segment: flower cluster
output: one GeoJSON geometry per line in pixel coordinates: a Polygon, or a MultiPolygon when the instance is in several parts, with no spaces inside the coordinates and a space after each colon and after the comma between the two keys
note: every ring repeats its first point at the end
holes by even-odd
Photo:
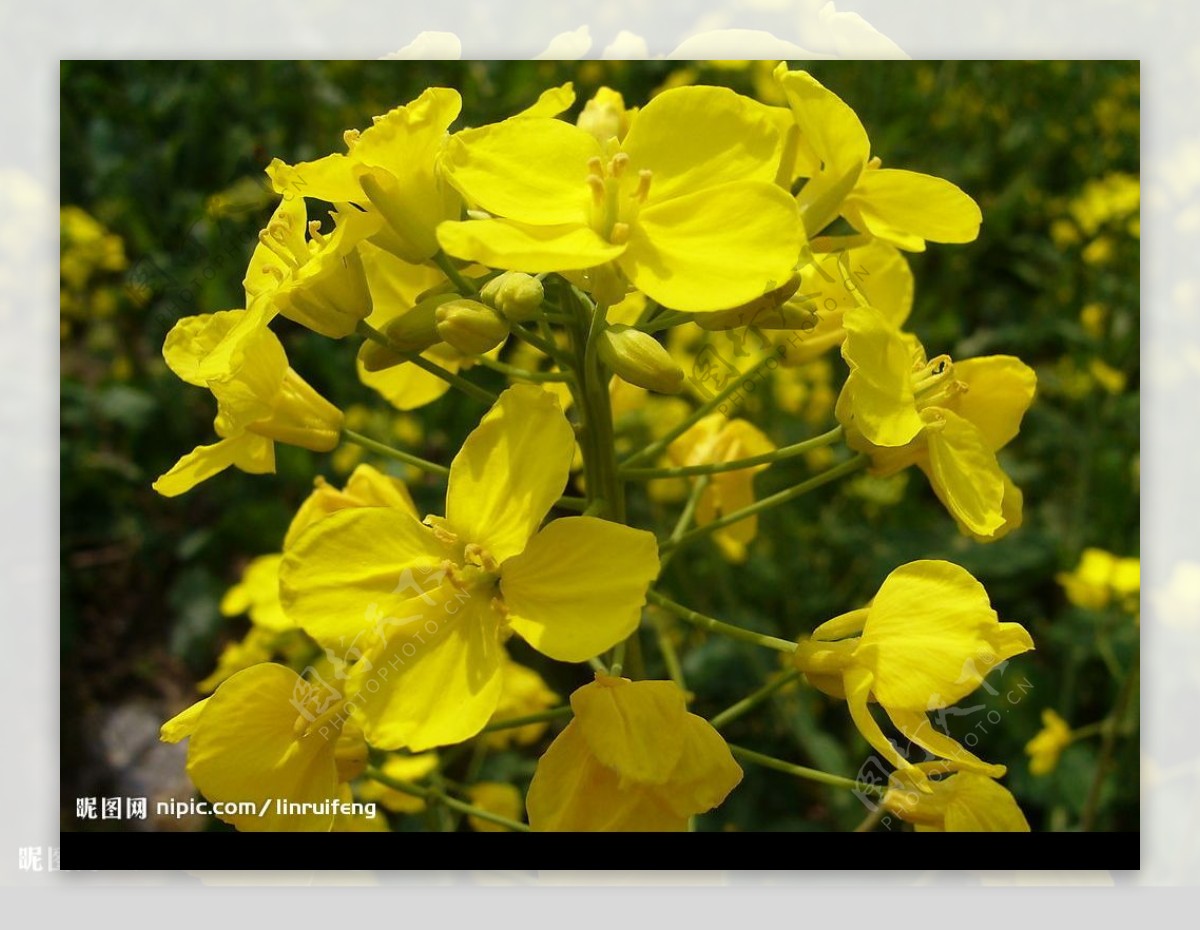
{"type": "MultiPolygon", "coordinates": [[[[894,569],[870,602],[787,642],[698,614],[660,591],[662,568],[682,548],[710,537],[726,560],[743,562],[756,542],[759,514],[863,469],[881,478],[915,465],[965,536],[990,542],[1021,526],[1022,496],[996,456],[1016,435],[1037,388],[1033,371],[1014,357],[932,358],[906,327],[915,285],[904,253],[976,238],[982,216],[973,199],[949,181],[882,164],[854,110],[808,74],[779,64],[768,104],[717,86],[671,87],[636,109],[604,87],[570,120],[573,86],[550,88],[525,110],[494,124],[453,129],[462,114],[459,92],[438,86],[345,135],[345,151],[294,165],[275,159],[266,170],[279,201],[248,262],[244,307],[180,319],[162,349],[171,371],[216,398],[215,443],[196,447],[153,484],[163,496],[178,496],[230,466],[255,475],[274,471],[275,442],[321,452],[358,448],[445,481],[444,507],[423,515],[402,480],[362,462],[340,489],[320,478],[275,552],[255,558],[221,605],[227,615],[249,614],[250,633],[227,648],[201,690],[213,693],[163,725],[164,740],[188,739],[188,773],[210,800],[374,799],[398,815],[437,809],[478,829],[680,830],[724,801],[759,754],[726,743],[720,728],[769,697],[776,683],[710,719],[697,715],[668,635],[659,640],[668,681],[646,678],[641,635],[665,616],[788,654],[795,678],[846,704],[862,737],[897,771],[876,793],[886,807],[922,829],[1029,829],[995,766],[935,728],[928,715],[972,694],[992,668],[1034,647],[1022,625],[1000,621],[981,583],[952,562],[921,560],[894,569]],[[415,410],[455,389],[484,408],[447,465],[369,437],[288,365],[279,318],[334,340],[356,339],[358,377],[398,411],[415,410]],[[835,415],[837,425],[799,443],[784,444],[735,412],[735,398],[771,380],[804,425],[835,415]],[[570,719],[544,749],[530,784],[479,777],[487,751],[542,747],[556,721],[570,719]],[[756,494],[756,477],[797,460],[822,469],[774,495],[756,494]],[[680,505],[662,532],[636,525],[626,501],[642,486],[655,510],[680,505]],[[564,663],[559,680],[578,684],[568,701],[515,655],[564,663]],[[926,758],[914,763],[887,738],[870,709],[873,702],[926,758]],[[730,366],[704,341],[718,333],[740,347],[730,366]],[[844,386],[835,390],[834,349],[846,362],[844,386]],[[465,777],[457,778],[462,745],[474,746],[465,777]],[[818,361],[820,377],[785,374],[818,361]]],[[[240,830],[359,829],[333,813],[227,817],[240,830]]]]}

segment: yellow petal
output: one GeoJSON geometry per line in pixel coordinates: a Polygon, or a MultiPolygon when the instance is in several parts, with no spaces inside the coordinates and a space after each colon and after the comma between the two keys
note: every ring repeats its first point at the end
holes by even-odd
{"type": "Polygon", "coordinates": [[[235,616],[248,612],[252,623],[264,629],[279,632],[291,629],[294,625],[283,612],[279,594],[279,571],[282,560],[282,554],[269,554],[253,559],[244,570],[241,581],[228,590],[219,605],[221,613],[225,616],[235,616]]]}
{"type": "Polygon", "coordinates": [[[941,758],[954,762],[959,769],[973,771],[992,778],[1004,777],[1006,766],[986,763],[970,752],[954,739],[934,729],[928,717],[924,712],[895,709],[885,706],[885,711],[900,732],[912,743],[941,758]]]}
{"type": "Polygon", "coordinates": [[[946,180],[910,171],[895,169],[865,170],[843,206],[843,213],[856,228],[890,242],[900,248],[913,251],[924,251],[924,240],[942,243],[964,243],[977,239],[982,217],[978,204],[958,187],[946,180]]]}
{"type": "Polygon", "coordinates": [[[624,781],[617,773],[601,765],[592,754],[578,722],[573,720],[554,741],[539,761],[526,800],[530,827],[537,832],[664,831],[681,832],[687,830],[687,819],[670,810],[653,790],[624,781]]]}
{"type": "Polygon", "coordinates": [[[597,680],[572,693],[571,704],[578,724],[592,753],[602,765],[616,771],[625,779],[647,784],[662,784],[670,777],[684,751],[684,719],[686,715],[685,694],[671,681],[645,681],[631,682],[626,679],[597,675],[597,680]]]}
{"type": "Polygon", "coordinates": [[[969,773],[964,773],[951,776],[955,790],[947,806],[945,818],[945,829],[949,832],[1029,832],[1030,828],[1013,795],[1005,788],[989,778],[969,773]]]}
{"type": "Polygon", "coordinates": [[[418,515],[406,485],[398,478],[382,473],[369,464],[364,463],[357,465],[342,491],[332,488],[322,477],[315,480],[315,489],[301,505],[289,526],[282,546],[286,551],[307,527],[333,513],[347,509],[363,507],[378,507],[400,509],[416,519],[418,515]]]}
{"type": "Polygon", "coordinates": [[[1037,381],[1035,371],[1016,358],[1009,356],[990,356],[970,359],[954,364],[955,378],[967,384],[970,390],[957,396],[953,409],[978,429],[987,447],[994,451],[1000,449],[1017,435],[1024,414],[1034,399],[1037,381]]]}
{"type": "Polygon", "coordinates": [[[261,304],[251,310],[232,310],[183,318],[176,323],[168,333],[163,345],[163,356],[169,368],[186,383],[206,388],[211,381],[229,378],[242,364],[247,341],[268,323],[271,315],[266,304],[261,304]]]}
{"type": "Polygon", "coordinates": [[[780,286],[790,278],[803,244],[803,234],[794,200],[781,189],[765,182],[737,181],[653,203],[640,211],[625,253],[619,259],[620,267],[639,290],[668,308],[693,312],[717,311],[740,306],[780,286]]]}
{"type": "Polygon", "coordinates": [[[799,177],[814,177],[822,171],[840,177],[850,170],[865,163],[871,154],[869,140],[860,120],[850,107],[805,71],[788,71],[785,64],[780,64],[774,73],[781,86],[800,132],[800,157],[798,161],[799,177]]]}
{"type": "Polygon", "coordinates": [[[706,812],[720,805],[743,778],[743,771],[734,759],[725,741],[705,719],[689,713],[685,715],[682,728],[683,736],[683,751],[668,783],[660,791],[663,802],[678,814],[687,817],[706,812]]]}
{"type": "Polygon", "coordinates": [[[246,340],[242,347],[242,363],[226,377],[209,381],[208,386],[218,403],[218,414],[214,422],[215,431],[222,436],[233,436],[258,422],[270,419],[279,407],[289,370],[286,354],[278,338],[268,329],[262,327],[246,340]]]}
{"type": "Polygon", "coordinates": [[[657,204],[676,197],[735,181],[774,182],[782,145],[781,134],[766,107],[725,87],[693,86],[666,90],[635,114],[621,148],[629,156],[631,169],[653,172],[646,205],[657,204]]]}
{"type": "Polygon", "coordinates": [[[638,626],[648,587],[660,570],[655,538],[651,533],[592,517],[580,516],[554,520],[532,538],[522,552],[501,564],[501,592],[510,614],[510,627],[540,652],[560,661],[582,662],[628,637],[638,626]]]}
{"type": "Polygon", "coordinates": [[[989,671],[1004,660],[1033,648],[1032,639],[1019,623],[999,623],[983,586],[961,567],[945,561],[922,560],[899,567],[886,578],[871,606],[855,658],[872,671],[874,695],[885,708],[922,712],[951,705],[975,690],[989,671]]]}
{"type": "Polygon", "coordinates": [[[172,468],[153,483],[154,490],[166,497],[175,497],[234,464],[244,471],[257,474],[274,472],[274,456],[273,445],[270,440],[249,433],[233,439],[224,439],[212,445],[199,446],[179,460],[172,468]]]}
{"type": "Polygon", "coordinates": [[[449,254],[492,267],[535,274],[546,272],[585,269],[608,262],[622,254],[624,246],[609,243],[587,226],[578,224],[530,226],[501,219],[487,219],[462,222],[447,222],[438,227],[437,235],[442,248],[449,254]]]}
{"type": "Polygon", "coordinates": [[[163,724],[160,730],[160,741],[171,743],[176,743],[193,735],[203,712],[210,699],[205,698],[196,702],[163,724]]]}
{"type": "Polygon", "coordinates": [[[536,102],[516,115],[521,118],[551,118],[559,116],[571,107],[575,101],[575,94],[572,82],[568,81],[561,86],[550,88],[540,94],[536,102]]]}
{"type": "Polygon", "coordinates": [[[407,748],[416,751],[457,743],[476,735],[487,723],[499,702],[502,683],[501,669],[504,655],[500,639],[500,618],[485,599],[466,595],[448,583],[429,593],[433,604],[421,606],[421,613],[408,619],[401,615],[393,622],[383,624],[383,640],[353,667],[346,689],[353,712],[371,746],[387,749],[407,748]]]}
{"type": "Polygon", "coordinates": [[[353,162],[347,155],[333,154],[314,161],[289,165],[277,158],[272,161],[266,170],[275,191],[284,196],[284,202],[302,204],[305,197],[334,203],[361,202],[366,198],[354,175],[353,162]]]}
{"type": "Polygon", "coordinates": [[[591,194],[587,182],[589,160],[602,155],[599,143],[588,133],[558,119],[520,118],[457,133],[449,142],[442,163],[448,179],[467,201],[490,213],[520,222],[540,225],[587,224],[591,194]]]}
{"type": "Polygon", "coordinates": [[[941,420],[925,432],[928,448],[928,464],[921,463],[935,492],[946,508],[969,532],[982,536],[991,536],[1004,525],[1003,501],[1005,496],[1005,477],[993,452],[988,446],[981,431],[966,419],[948,410],[940,409],[926,411],[926,416],[941,420]]]}
{"type": "Polygon", "coordinates": [[[405,262],[389,252],[365,242],[359,248],[372,299],[372,312],[366,321],[376,329],[383,329],[395,319],[411,310],[416,304],[420,295],[445,280],[443,272],[429,265],[405,262]]]}
{"type": "MultiPolygon", "coordinates": [[[[377,392],[396,408],[403,411],[418,409],[442,397],[451,388],[447,381],[412,364],[403,364],[375,372],[367,371],[360,357],[357,362],[358,375],[361,382],[377,392]]],[[[453,373],[457,373],[462,363],[461,355],[445,346],[436,346],[422,353],[422,357],[453,373]]]]}
{"type": "Polygon", "coordinates": [[[554,395],[534,385],[516,385],[504,391],[492,408],[468,436],[452,463],[448,481],[446,520],[464,542],[480,544],[499,563],[520,552],[564,490],[574,452],[575,436],[554,395]]]}
{"type": "Polygon", "coordinates": [[[849,401],[848,415],[839,403],[839,418],[848,427],[847,416],[867,440],[877,446],[898,447],[906,445],[923,432],[926,424],[918,412],[912,388],[912,352],[899,330],[885,319],[882,314],[868,306],[858,306],[845,313],[843,323],[846,333],[842,354],[851,370],[842,393],[849,401]]]}
{"type": "Polygon", "coordinates": [[[361,651],[366,645],[361,638],[378,623],[397,618],[404,619],[433,603],[432,591],[442,582],[438,569],[449,553],[432,531],[403,510],[367,508],[343,511],[331,515],[302,532],[285,554],[280,570],[280,597],[287,616],[322,645],[340,654],[356,644],[361,651]]]}
{"type": "Polygon", "coordinates": [[[843,676],[843,687],[849,711],[856,727],[869,745],[894,767],[909,777],[917,788],[923,792],[930,793],[927,776],[901,755],[894,744],[887,738],[870,711],[869,700],[874,683],[873,673],[867,668],[853,667],[847,669],[843,676]]]}
{"type": "Polygon", "coordinates": [[[210,697],[189,744],[187,770],[197,788],[210,802],[253,801],[261,811],[263,802],[268,801],[266,817],[253,814],[224,814],[220,818],[244,831],[329,831],[334,814],[279,814],[273,799],[282,798],[290,802],[319,804],[339,796],[334,750],[339,728],[331,725],[316,725],[305,735],[296,734],[296,721],[302,717],[295,701],[296,688],[305,684],[293,670],[274,664],[262,664],[234,674],[210,697]]]}

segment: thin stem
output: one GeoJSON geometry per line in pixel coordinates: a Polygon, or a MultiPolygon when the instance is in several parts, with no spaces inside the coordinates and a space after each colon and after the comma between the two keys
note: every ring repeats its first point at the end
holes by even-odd
{"type": "Polygon", "coordinates": [[[568,358],[560,349],[548,340],[534,333],[521,324],[511,324],[511,332],[547,356],[553,359],[561,365],[568,358]]]}
{"type": "Polygon", "coordinates": [[[364,774],[369,778],[391,789],[423,799],[428,802],[442,804],[453,810],[491,822],[519,832],[530,832],[530,826],[482,809],[452,797],[444,792],[431,788],[425,788],[390,777],[374,767],[368,767],[364,774]]]}
{"type": "Polygon", "coordinates": [[[479,291],[458,269],[444,252],[439,251],[432,258],[433,262],[438,266],[461,294],[466,297],[474,298],[478,297],[479,291]]]}
{"type": "Polygon", "coordinates": [[[762,369],[772,367],[772,362],[776,368],[780,362],[778,352],[770,352],[741,374],[722,390],[703,404],[686,419],[659,438],[641,450],[632,454],[619,464],[624,467],[652,457],[662,452],[677,438],[743,388],[745,384],[756,378],[762,369]]]}
{"type": "Polygon", "coordinates": [[[728,637],[789,654],[796,650],[796,643],[741,628],[705,615],[672,601],[652,589],[646,595],[650,601],[692,624],[728,637]]]}
{"type": "Polygon", "coordinates": [[[852,779],[783,761],[736,745],[728,745],[733,755],[746,761],[800,778],[820,783],[828,786],[848,789],[860,793],[871,794],[881,798],[887,790],[881,786],[857,782],[852,779]]]}
{"type": "Polygon", "coordinates": [[[481,733],[487,733],[521,727],[528,725],[551,721],[572,715],[572,708],[568,705],[562,706],[527,715],[505,719],[491,723],[484,727],[481,733]]]}
{"type": "Polygon", "coordinates": [[[351,430],[342,428],[342,438],[372,452],[406,463],[427,472],[445,477],[449,477],[450,471],[448,467],[432,462],[377,441],[351,430]]]}
{"type": "Polygon", "coordinates": [[[623,478],[644,480],[662,478],[679,478],[715,474],[740,470],[759,465],[770,464],[799,456],[831,444],[841,438],[844,429],[839,425],[828,432],[801,442],[776,449],[771,452],[736,460],[688,466],[653,468],[624,468],[619,471],[623,478]]]}
{"type": "Polygon", "coordinates": [[[574,511],[582,513],[586,510],[588,503],[585,498],[570,496],[563,496],[558,499],[554,506],[561,509],[574,511]]]}
{"type": "MultiPolygon", "coordinates": [[[[710,476],[702,476],[694,483],[687,501],[668,540],[674,547],[690,527],[700,500],[711,481],[710,476]]],[[[667,566],[673,558],[677,548],[670,548],[664,554],[660,553],[660,577],[667,566]]]]}
{"type": "Polygon", "coordinates": [[[653,334],[693,320],[693,314],[676,311],[666,311],[659,314],[648,321],[637,325],[638,329],[647,334],[653,334]]]}
{"type": "Polygon", "coordinates": [[[1081,727],[1072,729],[1070,734],[1070,738],[1072,742],[1088,738],[1105,733],[1110,725],[1111,717],[1104,720],[1098,721],[1081,727]]]}
{"type": "Polygon", "coordinates": [[[553,382],[567,382],[572,380],[572,375],[566,372],[558,371],[543,372],[537,371],[531,371],[507,364],[490,358],[484,354],[475,358],[479,364],[512,378],[536,383],[553,382]]]}
{"type": "Polygon", "coordinates": [[[667,622],[664,615],[660,614],[652,619],[657,643],[669,676],[680,689],[686,693],[688,689],[680,661],[676,650],[670,638],[667,622]]]}
{"type": "Polygon", "coordinates": [[[859,470],[868,464],[869,457],[861,454],[800,484],[762,499],[751,505],[733,512],[695,529],[676,540],[667,540],[660,546],[660,550],[669,550],[704,536],[802,496],[830,482],[859,470]]]}
{"type": "Polygon", "coordinates": [[[800,674],[795,671],[787,671],[778,675],[764,686],[731,706],[710,719],[710,724],[718,730],[723,726],[737,719],[758,706],[786,686],[798,680],[800,674]]]}
{"type": "Polygon", "coordinates": [[[1136,688],[1140,670],[1139,659],[1140,650],[1135,650],[1132,661],[1132,665],[1127,674],[1107,722],[1109,724],[1105,729],[1095,768],[1095,773],[1088,792],[1081,817],[1081,832],[1090,832],[1093,828],[1097,812],[1102,788],[1111,768],[1120,724],[1125,714],[1136,688]]]}
{"type": "Polygon", "coordinates": [[[360,321],[355,329],[366,338],[386,347],[402,356],[405,362],[409,362],[444,381],[466,394],[489,405],[494,404],[498,399],[496,395],[467,380],[418,354],[404,353],[391,344],[385,335],[364,321],[360,321]]]}

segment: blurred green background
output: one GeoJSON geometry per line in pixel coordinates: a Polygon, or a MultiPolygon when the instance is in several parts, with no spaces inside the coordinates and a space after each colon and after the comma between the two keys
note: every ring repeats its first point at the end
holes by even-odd
{"type": "MultiPolygon", "coordinates": [[[[977,242],[910,255],[917,295],[909,325],[933,355],[1016,354],[1039,372],[1039,397],[1001,461],[1025,493],[1025,526],[987,547],[961,537],[918,472],[887,481],[857,480],[766,514],[745,564],[730,564],[708,542],[691,546],[671,563],[663,583],[672,596],[705,613],[789,639],[867,600],[887,573],[909,559],[946,557],[983,580],[1001,617],[1026,624],[1038,650],[1012,660],[943,722],[986,759],[1010,766],[1006,781],[1035,829],[1136,830],[1139,826],[1136,680],[1120,693],[1137,661],[1136,603],[1107,591],[1102,577],[1072,601],[1057,578],[1075,568],[1087,547],[1136,558],[1139,538],[1139,73],[1137,63],[820,62],[803,66],[857,110],[883,163],[949,178],[978,200],[985,220],[977,242]],[[1077,728],[1111,718],[1110,730],[1075,740],[1049,775],[1033,776],[1023,749],[1049,707],[1077,728]]],[[[633,106],[664,86],[718,82],[774,102],[768,63],[590,62],[67,62],[61,70],[62,330],[61,434],[62,800],[64,829],[127,829],[129,823],[77,820],[75,797],[117,794],[188,797],[180,748],[157,743],[157,724],[190,702],[224,644],[242,637],[247,622],[220,617],[217,603],[251,557],[279,549],[284,529],[318,474],[341,480],[362,457],[356,447],[321,456],[280,445],[275,477],[229,471],[179,499],[160,498],[150,482],[211,432],[212,398],[174,378],[160,359],[161,340],[178,317],[241,306],[245,263],[273,205],[262,171],[273,156],[292,163],[342,150],[341,134],[438,83],[461,90],[465,125],[497,120],[524,108],[547,86],[573,80],[581,103],[601,85],[615,87],[633,106]]],[[[352,347],[278,321],[292,366],[349,414],[347,425],[446,462],[482,412],[474,402],[451,395],[410,415],[395,411],[355,379],[352,347]]],[[[727,730],[731,742],[842,774],[870,773],[869,752],[844,707],[809,689],[794,688],[727,730]]],[[[867,812],[854,796],[748,766],[742,785],[700,829],[852,829],[867,812]]],[[[710,716],[750,692],[778,668],[773,654],[673,626],[697,713],[710,716]]],[[[746,415],[781,446],[829,428],[843,369],[835,353],[761,395],[746,415]]],[[[587,668],[556,666],[521,653],[563,695],[588,679],[587,668]]],[[[491,777],[528,780],[536,753],[490,759],[491,777]]],[[[804,463],[789,462],[757,477],[759,496],[802,479],[804,463]]],[[[414,498],[423,513],[441,508],[443,484],[412,474],[414,498]]],[[[632,514],[643,525],[675,518],[671,505],[643,503],[632,514]]],[[[646,639],[649,672],[665,678],[652,638],[646,639]]],[[[148,829],[204,829],[201,822],[154,822],[148,829]]]]}

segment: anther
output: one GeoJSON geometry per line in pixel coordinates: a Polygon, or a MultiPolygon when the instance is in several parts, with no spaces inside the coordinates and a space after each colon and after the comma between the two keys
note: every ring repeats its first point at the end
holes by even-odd
{"type": "Polygon", "coordinates": [[[598,206],[604,203],[606,195],[605,186],[601,177],[595,174],[589,174],[587,181],[594,201],[598,206]]]}
{"type": "Polygon", "coordinates": [[[587,164],[589,175],[601,179],[604,177],[604,169],[602,160],[598,156],[594,156],[588,160],[587,164]]]}
{"type": "Polygon", "coordinates": [[[648,196],[652,180],[652,171],[648,169],[641,169],[638,173],[639,181],[638,186],[633,196],[639,202],[644,202],[648,196]]]}
{"type": "Polygon", "coordinates": [[[609,237],[609,241],[613,244],[619,245],[627,242],[630,235],[630,228],[628,224],[622,222],[618,222],[614,224],[609,237]]]}
{"type": "Polygon", "coordinates": [[[609,161],[609,171],[612,176],[618,178],[620,177],[629,163],[629,157],[627,153],[623,152],[619,152],[609,161]]]}

